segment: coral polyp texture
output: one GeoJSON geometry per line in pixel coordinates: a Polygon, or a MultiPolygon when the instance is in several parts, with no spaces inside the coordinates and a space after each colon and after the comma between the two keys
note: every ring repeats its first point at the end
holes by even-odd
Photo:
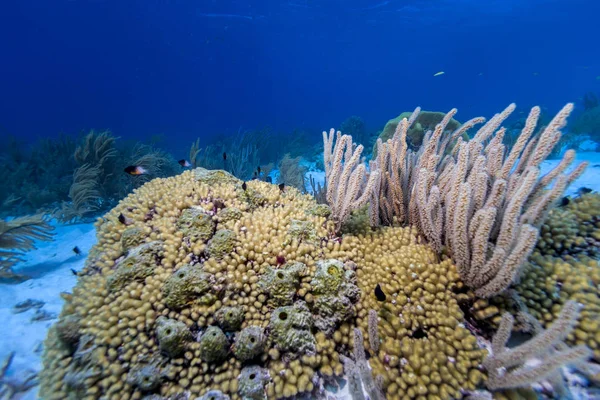
{"type": "Polygon", "coordinates": [[[358,267],[357,272],[358,283],[363,295],[358,305],[357,324],[365,334],[364,345],[373,356],[369,361],[374,377],[381,376],[386,399],[422,398],[448,399],[461,397],[461,390],[475,389],[486,377],[479,367],[486,352],[478,347],[476,338],[463,325],[464,317],[459,305],[464,287],[454,265],[448,260],[439,262],[435,252],[428,246],[420,244],[414,228],[395,228],[386,228],[364,237],[345,237],[340,249],[341,253],[346,253],[358,267]],[[378,283],[386,297],[386,301],[379,301],[374,293],[378,283]],[[378,352],[373,349],[372,342],[378,342],[378,352]],[[374,322],[373,309],[378,314],[374,322]]]}
{"type": "Polygon", "coordinates": [[[261,181],[242,182],[225,172],[196,169],[171,178],[153,180],[135,191],[96,223],[98,240],[71,295],[65,295],[66,302],[58,323],[51,328],[47,338],[40,392],[44,399],[136,399],[151,395],[167,397],[189,392],[193,398],[217,393],[232,398],[280,398],[322,390],[323,381],[344,374],[339,354],[348,350],[359,295],[355,274],[344,262],[345,258],[331,259],[330,249],[339,248],[339,239],[333,235],[333,223],[313,212],[316,202],[293,188],[282,189],[261,181]],[[127,225],[118,221],[121,214],[127,218],[127,225]]]}

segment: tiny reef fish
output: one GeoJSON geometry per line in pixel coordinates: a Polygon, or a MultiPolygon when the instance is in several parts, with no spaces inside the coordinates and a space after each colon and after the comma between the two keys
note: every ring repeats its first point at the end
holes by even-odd
{"type": "Polygon", "coordinates": [[[81,251],[78,247],[79,246],[74,246],[76,247],[73,247],[72,251],[77,255],[79,255],[77,256],[81,255],[82,252],[81,251]]]}
{"type": "Polygon", "coordinates": [[[581,187],[577,190],[577,194],[581,196],[581,195],[586,194],[592,192],[592,189],[591,189],[587,187],[581,187]]]}
{"type": "Polygon", "coordinates": [[[120,213],[118,217],[118,219],[120,223],[125,225],[129,225],[133,224],[133,220],[132,219],[125,216],[121,213],[120,213]]]}
{"type": "Polygon", "coordinates": [[[140,166],[127,166],[124,170],[124,172],[130,175],[134,175],[133,176],[145,174],[148,172],[147,170],[140,166]]]}
{"type": "Polygon", "coordinates": [[[179,160],[178,163],[184,168],[193,166],[190,164],[192,163],[190,163],[186,160],[184,159],[179,160]]]}
{"type": "Polygon", "coordinates": [[[78,276],[78,272],[74,269],[72,268],[70,269],[73,275],[78,276]]]}
{"type": "Polygon", "coordinates": [[[382,289],[381,288],[380,284],[378,283],[375,288],[374,292],[376,297],[378,301],[382,302],[386,300],[386,296],[382,289]]]}
{"type": "Polygon", "coordinates": [[[243,182],[242,184],[242,188],[245,192],[247,188],[247,186],[246,182],[243,182]]]}
{"type": "Polygon", "coordinates": [[[570,202],[570,198],[567,196],[563,196],[559,203],[559,207],[563,207],[567,206],[570,202]]]}
{"type": "Polygon", "coordinates": [[[434,77],[444,75],[445,73],[444,71],[440,71],[438,72],[433,75],[434,77]]]}
{"type": "Polygon", "coordinates": [[[278,186],[280,190],[281,191],[283,192],[285,188],[285,183],[280,183],[278,186]]]}

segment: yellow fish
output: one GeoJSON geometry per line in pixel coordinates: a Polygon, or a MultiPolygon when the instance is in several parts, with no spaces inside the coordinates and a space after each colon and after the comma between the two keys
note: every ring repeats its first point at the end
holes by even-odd
{"type": "Polygon", "coordinates": [[[434,76],[439,76],[445,74],[445,72],[443,71],[441,71],[436,73],[432,76],[436,77],[434,76]]]}

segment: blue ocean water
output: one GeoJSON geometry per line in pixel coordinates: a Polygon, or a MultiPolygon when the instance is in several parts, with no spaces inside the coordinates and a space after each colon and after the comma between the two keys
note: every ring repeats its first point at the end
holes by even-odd
{"type": "Polygon", "coordinates": [[[141,140],[155,134],[168,134],[171,144],[188,143],[196,137],[269,126],[279,132],[301,127],[316,133],[339,124],[350,115],[360,115],[371,129],[379,129],[386,120],[418,105],[425,109],[445,111],[457,106],[463,121],[477,115],[492,115],[513,101],[526,110],[536,103],[554,112],[567,101],[575,101],[600,86],[600,55],[597,42],[600,32],[597,20],[600,4],[592,0],[401,0],[180,1],[58,1],[28,0],[3,3],[0,15],[1,54],[0,79],[0,132],[30,139],[90,129],[111,129],[117,136],[141,140]]]}
{"type": "MultiPolygon", "coordinates": [[[[146,391],[129,382],[151,352],[159,354],[157,314],[185,322],[183,340],[190,348],[217,319],[214,304],[242,306],[254,323],[268,325],[273,307],[257,303],[258,280],[295,261],[314,263],[354,233],[362,239],[398,223],[399,216],[377,218],[377,227],[367,225],[367,207],[357,208],[346,226],[333,215],[320,226],[309,225],[324,208],[312,207],[298,214],[310,221],[265,220],[262,208],[295,206],[296,188],[324,204],[326,195],[310,184],[326,182],[322,131],[338,127],[366,146],[359,163],[365,167],[356,187],[365,192],[371,178],[390,166],[372,164],[376,139],[385,134],[387,121],[415,108],[446,113],[456,106],[460,123],[478,116],[489,118],[514,102],[518,107],[504,123],[507,135],[498,143],[513,146],[533,105],[541,108],[538,127],[545,126],[567,102],[575,105],[557,148],[538,165],[542,176],[572,157],[569,173],[582,161],[589,166],[549,202],[555,207],[552,222],[528,228],[537,235],[518,268],[526,271],[525,285],[506,286],[527,301],[533,315],[548,328],[569,299],[587,303],[576,334],[569,335],[567,345],[589,345],[595,369],[600,358],[599,311],[600,202],[600,2],[593,0],[198,0],[20,0],[0,3],[0,319],[7,328],[0,340],[0,391],[15,387],[23,400],[37,399],[39,389],[52,399],[90,389],[92,398],[182,399],[158,396],[185,388],[184,396],[205,394],[215,368],[204,360],[188,369],[190,355],[160,355],[160,362],[181,371],[181,387],[173,386],[174,372],[160,369],[160,382],[146,391]],[[184,265],[218,271],[208,242],[232,233],[251,239],[278,230],[277,237],[261,238],[264,249],[232,255],[236,262],[219,264],[218,281],[211,276],[210,308],[197,304],[181,310],[164,302],[164,282],[184,265]],[[140,200],[138,189],[152,179],[171,177],[198,166],[226,170],[238,178],[223,199],[214,196],[200,171],[189,194],[184,185],[161,197],[140,200]],[[67,378],[95,369],[71,360],[85,341],[76,323],[76,345],[56,338],[57,324],[72,316],[86,322],[117,372],[104,368],[105,380],[67,378]],[[122,260],[143,253],[156,239],[169,241],[157,254],[147,254],[161,274],[130,278],[122,260]],[[182,231],[189,213],[211,223],[207,240],[182,231]],[[102,288],[122,265],[127,285],[110,293],[102,288]],[[133,304],[145,311],[134,319],[118,308],[133,304]],[[177,203],[172,209],[162,207],[164,199],[177,203]],[[243,275],[242,283],[222,282],[243,275]],[[118,203],[133,192],[131,204],[118,203]],[[140,336],[145,346],[130,347],[140,336]],[[280,240],[298,232],[306,237],[280,240]],[[82,307],[88,296],[95,305],[82,307]],[[36,378],[46,368],[41,386],[36,378]]],[[[349,307],[343,319],[328,323],[302,333],[310,337],[329,330],[326,360],[352,356],[350,327],[366,328],[366,307],[383,304],[398,312],[396,296],[416,304],[425,297],[410,299],[416,272],[384,275],[407,260],[402,250],[399,257],[374,268],[346,253],[344,278],[351,294],[340,303],[349,307]]],[[[517,312],[512,303],[485,303],[488,296],[473,294],[483,286],[466,284],[465,276],[448,272],[440,291],[455,306],[439,325],[452,325],[465,346],[489,344],[503,311],[517,312]]],[[[324,390],[329,365],[318,372],[311,361],[301,368],[302,390],[274,375],[262,390],[272,398],[294,392],[349,400],[348,386],[324,390]]],[[[391,355],[401,346],[394,341],[390,354],[366,348],[373,370],[400,371],[409,361],[391,355]]],[[[588,399],[598,392],[598,378],[565,373],[574,399],[588,399]]],[[[234,400],[242,362],[236,360],[214,372],[234,400]]],[[[252,361],[281,375],[278,344],[252,361]]],[[[500,220],[491,223],[481,263],[496,250],[500,220]]],[[[430,326],[415,326],[402,337],[427,342],[430,326]]],[[[303,287],[283,295],[302,305],[312,289],[303,287]]],[[[225,355],[229,352],[240,327],[225,330],[225,355]]],[[[468,367],[475,382],[486,368],[481,359],[468,367]]],[[[418,387],[404,397],[418,398],[427,369],[421,368],[418,387]]],[[[403,197],[417,195],[414,171],[403,197]]],[[[431,256],[459,263],[447,248],[431,256]]],[[[417,242],[434,245],[421,223],[417,242]]],[[[515,165],[508,170],[518,174],[513,190],[528,176],[515,165]]],[[[349,371],[336,359],[337,378],[348,378],[349,371]]],[[[387,377],[385,388],[392,396],[402,391],[387,377]]],[[[549,185],[536,188],[535,196],[561,182],[562,176],[549,185]]],[[[282,358],[289,370],[299,368],[289,362],[301,353],[282,358]]],[[[534,387],[543,396],[551,392],[547,383],[534,387]]],[[[463,361],[449,347],[447,362],[463,361]]],[[[408,147],[415,155],[420,145],[411,136],[408,147]]],[[[514,236],[506,253],[524,243],[514,236]]],[[[381,197],[398,194],[381,184],[381,197]]],[[[496,172],[486,165],[490,189],[496,172]]],[[[481,380],[471,388],[495,390],[481,380]]],[[[491,164],[502,153],[485,152],[491,164]]],[[[327,201],[326,211],[335,214],[335,201],[327,201]]],[[[437,201],[449,208],[451,196],[437,201]]],[[[534,195],[524,205],[535,209],[534,195]]],[[[439,265],[428,260],[419,269],[439,265]]],[[[462,386],[456,393],[469,394],[462,386]]]]}

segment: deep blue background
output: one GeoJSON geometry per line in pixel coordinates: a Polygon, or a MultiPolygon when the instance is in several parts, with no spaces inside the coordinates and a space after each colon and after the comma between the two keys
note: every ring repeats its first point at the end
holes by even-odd
{"type": "Polygon", "coordinates": [[[515,100],[523,111],[537,103],[553,112],[566,101],[576,101],[587,91],[597,91],[600,86],[599,0],[378,0],[158,1],[6,0],[0,7],[0,133],[26,137],[55,136],[60,132],[73,133],[92,128],[110,128],[117,136],[142,139],[163,132],[172,146],[186,146],[197,136],[207,139],[214,134],[269,125],[282,132],[301,126],[316,134],[353,114],[362,116],[371,130],[380,127],[388,119],[419,104],[425,109],[446,110],[457,106],[460,121],[476,115],[490,116],[515,100]],[[446,73],[434,78],[433,74],[439,71],[446,73]]]}

